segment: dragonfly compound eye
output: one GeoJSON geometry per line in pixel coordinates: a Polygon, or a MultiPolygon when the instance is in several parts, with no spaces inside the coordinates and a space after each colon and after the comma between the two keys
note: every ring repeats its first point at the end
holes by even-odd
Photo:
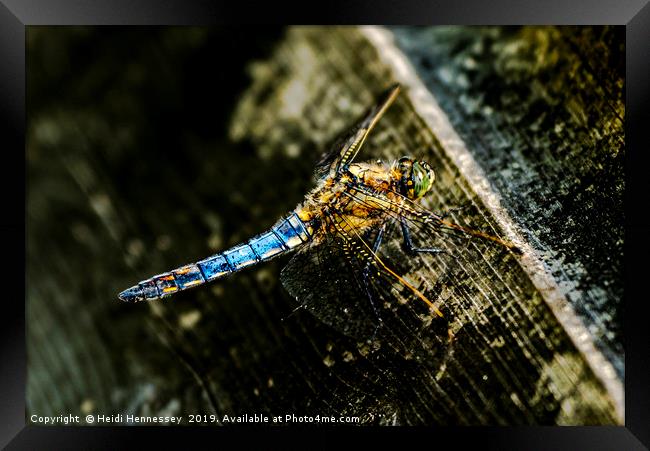
{"type": "Polygon", "coordinates": [[[435,173],[429,164],[423,161],[417,161],[410,157],[402,157],[394,164],[400,174],[400,189],[401,193],[411,199],[415,200],[420,198],[426,194],[431,188],[435,180],[435,173]]]}
{"type": "Polygon", "coordinates": [[[435,173],[429,164],[423,161],[417,161],[412,164],[412,169],[411,178],[413,186],[413,198],[418,199],[425,195],[431,188],[435,180],[435,173]]]}

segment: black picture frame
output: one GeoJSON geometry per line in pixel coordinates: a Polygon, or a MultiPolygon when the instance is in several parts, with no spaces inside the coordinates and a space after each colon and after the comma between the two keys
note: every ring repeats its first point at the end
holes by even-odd
{"type": "MultiPolygon", "coordinates": [[[[488,449],[642,449],[650,443],[650,393],[647,369],[650,364],[650,333],[643,310],[647,301],[643,284],[644,261],[650,249],[650,222],[644,218],[650,184],[646,175],[648,154],[643,132],[650,120],[647,104],[650,94],[646,78],[650,71],[650,7],[645,0],[573,1],[544,1],[523,0],[433,2],[405,1],[396,4],[386,1],[327,2],[316,9],[249,1],[236,2],[128,0],[112,1],[52,0],[0,0],[0,99],[3,175],[0,179],[3,190],[3,214],[0,225],[5,242],[3,260],[2,352],[0,370],[0,445],[13,449],[106,448],[115,449],[131,443],[134,435],[146,437],[154,448],[154,442],[163,441],[167,446],[195,444],[202,438],[214,443],[214,429],[175,428],[39,427],[25,425],[25,400],[26,368],[24,303],[25,286],[15,281],[23,280],[24,252],[19,236],[25,239],[25,165],[25,27],[31,25],[163,25],[204,25],[243,21],[250,23],[272,19],[292,23],[311,23],[364,24],[368,23],[417,24],[619,24],[626,26],[626,181],[625,290],[626,414],[625,427],[438,428],[433,431],[419,429],[434,446],[444,446],[441,441],[455,448],[473,445],[488,449]]],[[[283,446],[304,444],[287,428],[276,428],[272,435],[282,438],[283,446]]],[[[234,428],[216,432],[238,439],[240,445],[259,436],[234,428]]],[[[322,448],[332,438],[328,429],[322,428],[308,439],[322,448]]],[[[362,434],[383,441],[394,432],[385,431],[369,433],[362,430],[362,434]]]]}

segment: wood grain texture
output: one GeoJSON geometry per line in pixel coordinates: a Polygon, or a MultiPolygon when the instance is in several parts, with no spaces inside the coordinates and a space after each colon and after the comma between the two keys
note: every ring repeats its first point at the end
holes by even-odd
{"type": "MultiPolygon", "coordinates": [[[[31,99],[27,155],[28,163],[28,411],[40,414],[81,413],[215,413],[219,416],[259,413],[270,415],[351,415],[373,424],[611,424],[617,422],[612,401],[512,254],[477,241],[462,249],[454,249],[456,263],[428,257],[409,275],[431,293],[435,291],[446,319],[427,326],[410,354],[346,338],[302,310],[292,314],[295,304],[277,282],[283,258],[244,272],[209,287],[186,292],[164,301],[132,306],[118,303],[116,293],[137,280],[206,256],[264,230],[281,214],[292,209],[311,185],[311,169],[320,154],[393,80],[372,46],[356,28],[292,28],[250,65],[242,55],[225,70],[216,65],[206,73],[239,80],[245,77],[234,66],[247,67],[250,80],[224,95],[235,109],[222,108],[213,119],[189,112],[186,122],[178,112],[193,94],[188,74],[203,68],[194,61],[209,57],[229,34],[197,29],[167,30],[141,35],[96,35],[83,28],[75,34],[29,32],[32,48],[49,45],[80,46],[85,41],[121,42],[129,70],[97,82],[102,67],[110,67],[111,59],[88,61],[78,78],[61,75],[78,97],[64,104],[31,99]]],[[[437,171],[437,184],[427,203],[434,210],[466,206],[451,216],[457,222],[500,234],[474,193],[405,96],[400,96],[370,137],[361,158],[390,160],[407,153],[428,160],[437,171]]],[[[223,86],[206,93],[206,104],[218,99],[223,86]]],[[[36,51],[31,63],[49,62],[36,51]]]]}
{"type": "Polygon", "coordinates": [[[622,275],[623,223],[623,163],[625,152],[624,115],[625,48],[623,27],[435,27],[431,28],[396,28],[396,40],[437,100],[491,182],[502,195],[504,205],[525,231],[528,240],[543,256],[549,270],[560,284],[573,308],[585,323],[597,345],[612,363],[620,379],[624,376],[622,317],[623,281],[622,275]]]}

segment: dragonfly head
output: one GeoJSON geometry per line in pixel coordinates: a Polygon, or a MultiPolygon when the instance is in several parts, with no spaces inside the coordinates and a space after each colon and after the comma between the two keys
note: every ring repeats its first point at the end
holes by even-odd
{"type": "Polygon", "coordinates": [[[425,195],[431,188],[435,180],[435,172],[427,162],[416,160],[410,157],[403,157],[396,161],[395,166],[400,175],[399,185],[401,193],[410,199],[415,200],[419,199],[425,195]]]}

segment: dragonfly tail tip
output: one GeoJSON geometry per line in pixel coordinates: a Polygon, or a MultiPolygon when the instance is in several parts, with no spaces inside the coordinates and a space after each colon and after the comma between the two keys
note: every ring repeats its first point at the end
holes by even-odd
{"type": "Polygon", "coordinates": [[[143,294],[142,296],[142,291],[139,286],[134,286],[130,288],[121,292],[117,297],[122,301],[128,303],[132,303],[140,301],[144,299],[143,294]]]}

